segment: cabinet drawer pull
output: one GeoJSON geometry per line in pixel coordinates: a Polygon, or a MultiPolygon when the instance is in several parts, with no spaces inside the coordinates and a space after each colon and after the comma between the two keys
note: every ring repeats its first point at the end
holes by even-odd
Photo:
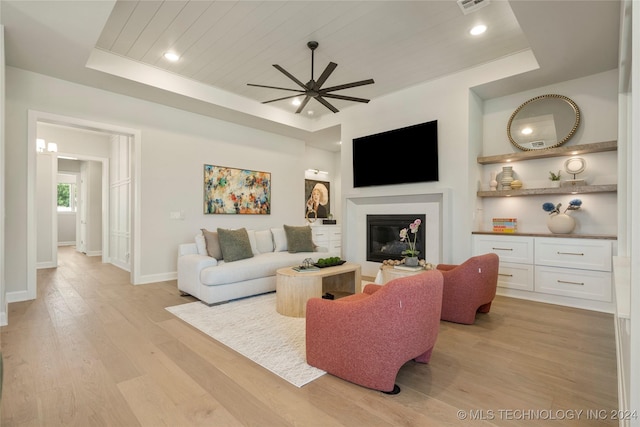
{"type": "Polygon", "coordinates": [[[559,252],[558,250],[557,254],[562,255],[571,255],[584,256],[584,253],[579,253],[563,252],[559,252]]]}
{"type": "Polygon", "coordinates": [[[513,274],[508,274],[500,273],[497,275],[502,276],[509,277],[513,277],[513,274]]]}
{"type": "Polygon", "coordinates": [[[558,283],[570,284],[583,286],[585,284],[582,282],[575,282],[567,281],[557,280],[558,283]]]}
{"type": "Polygon", "coordinates": [[[512,248],[500,248],[494,247],[491,249],[496,250],[514,251],[513,250],[512,248]]]}

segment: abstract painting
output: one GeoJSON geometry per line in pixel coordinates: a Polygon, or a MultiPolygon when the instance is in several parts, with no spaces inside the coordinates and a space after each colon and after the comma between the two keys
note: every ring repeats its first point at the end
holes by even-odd
{"type": "Polygon", "coordinates": [[[271,206],[271,173],[209,165],[204,164],[204,214],[270,214],[271,206]]]}

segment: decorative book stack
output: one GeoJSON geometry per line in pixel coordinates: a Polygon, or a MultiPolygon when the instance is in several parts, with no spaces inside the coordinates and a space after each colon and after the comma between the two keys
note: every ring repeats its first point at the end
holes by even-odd
{"type": "Polygon", "coordinates": [[[493,232],[508,233],[513,233],[517,232],[517,218],[493,218],[493,232]]]}
{"type": "Polygon", "coordinates": [[[319,267],[313,266],[295,266],[291,268],[298,272],[306,272],[319,271],[320,269],[319,267]]]}

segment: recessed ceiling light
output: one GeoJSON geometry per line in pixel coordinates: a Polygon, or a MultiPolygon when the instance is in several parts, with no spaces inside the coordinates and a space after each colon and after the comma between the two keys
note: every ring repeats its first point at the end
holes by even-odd
{"type": "Polygon", "coordinates": [[[173,52],[165,52],[164,55],[165,59],[174,62],[178,61],[180,58],[181,57],[177,54],[173,52]]]}
{"type": "Polygon", "coordinates": [[[292,104],[295,106],[299,106],[301,103],[300,99],[296,98],[295,97],[292,101],[292,104]]]}
{"type": "Polygon", "coordinates": [[[474,26],[470,31],[470,34],[475,36],[478,35],[482,34],[487,31],[487,26],[485,25],[476,25],[478,26],[474,26]]]}
{"type": "Polygon", "coordinates": [[[307,113],[309,115],[314,115],[314,110],[308,110],[307,113]]]}
{"type": "Polygon", "coordinates": [[[527,127],[521,130],[521,133],[524,135],[528,135],[532,133],[533,132],[531,128],[527,127]]]}

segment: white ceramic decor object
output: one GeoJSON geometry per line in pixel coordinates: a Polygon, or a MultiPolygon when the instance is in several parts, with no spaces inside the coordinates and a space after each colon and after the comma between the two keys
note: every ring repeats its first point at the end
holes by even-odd
{"type": "Polygon", "coordinates": [[[555,234],[570,234],[574,229],[576,224],[574,218],[564,213],[560,213],[558,214],[551,214],[547,220],[547,225],[550,231],[555,234]]]}

